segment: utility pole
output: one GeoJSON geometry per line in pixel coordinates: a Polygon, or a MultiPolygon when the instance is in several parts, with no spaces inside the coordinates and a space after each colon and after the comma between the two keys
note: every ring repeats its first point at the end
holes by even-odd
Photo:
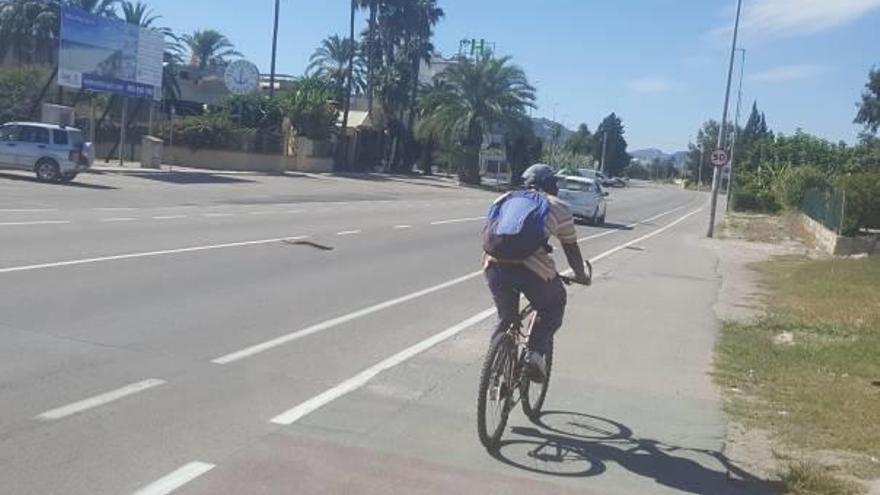
{"type": "Polygon", "coordinates": [[[355,28],[355,21],[356,5],[355,0],[351,0],[350,11],[350,15],[349,46],[351,50],[347,71],[346,93],[345,97],[343,117],[342,130],[343,135],[347,135],[348,122],[350,111],[351,96],[353,84],[353,65],[355,53],[355,42],[354,38],[355,28]]]}
{"type": "Polygon", "coordinates": [[[275,0],[274,23],[272,47],[269,94],[270,98],[274,96],[276,68],[277,42],[279,23],[280,0],[275,0]]]}
{"type": "MultiPolygon", "coordinates": [[[[737,42],[740,18],[742,7],[742,0],[738,0],[729,64],[722,118],[720,125],[717,149],[724,150],[726,142],[726,125],[729,108],[730,92],[732,81],[737,42]]],[[[710,218],[707,237],[711,238],[714,237],[714,231],[720,181],[720,171],[717,165],[714,169],[713,178],[712,195],[710,211],[710,218]]]]}
{"type": "Polygon", "coordinates": [[[738,96],[735,115],[734,135],[731,147],[730,170],[728,175],[728,179],[726,197],[726,208],[729,212],[731,201],[732,185],[734,178],[735,155],[736,149],[739,139],[739,125],[743,92],[742,91],[746,51],[745,49],[737,49],[742,55],[741,59],[738,89],[738,96]]]}
{"type": "Polygon", "coordinates": [[[702,143],[699,144],[700,154],[700,160],[698,166],[698,191],[702,192],[702,173],[704,165],[704,148],[702,143]]]}
{"type": "Polygon", "coordinates": [[[604,174],[605,172],[605,165],[607,146],[607,131],[603,131],[603,141],[601,159],[600,168],[600,172],[604,174]]]}

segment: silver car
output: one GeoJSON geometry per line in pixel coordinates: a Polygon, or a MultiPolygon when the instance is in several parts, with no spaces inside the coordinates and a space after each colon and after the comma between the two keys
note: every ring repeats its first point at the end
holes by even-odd
{"type": "Polygon", "coordinates": [[[81,172],[90,168],[92,157],[92,145],[84,140],[82,133],[79,129],[51,124],[27,122],[11,122],[0,126],[0,168],[6,168],[33,171],[39,180],[47,182],[70,182],[81,172]]]}

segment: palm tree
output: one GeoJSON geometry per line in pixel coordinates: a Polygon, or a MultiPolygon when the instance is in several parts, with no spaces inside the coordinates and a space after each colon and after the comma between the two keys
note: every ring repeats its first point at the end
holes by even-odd
{"type": "MultiPolygon", "coordinates": [[[[141,1],[133,2],[126,0],[122,2],[122,8],[123,20],[128,23],[140,26],[146,28],[151,28],[155,22],[159,20],[162,16],[154,15],[152,9],[147,5],[141,1]]],[[[160,28],[165,31],[168,28],[160,28]]]]}
{"type": "Polygon", "coordinates": [[[204,69],[209,66],[224,65],[229,57],[240,57],[241,53],[235,50],[233,45],[227,37],[215,30],[211,29],[197,30],[190,34],[185,34],[180,38],[190,51],[190,64],[200,69],[204,69]]]}
{"type": "Polygon", "coordinates": [[[183,65],[182,48],[179,37],[175,35],[171,29],[166,27],[158,27],[154,24],[162,17],[153,13],[148,5],[140,1],[133,2],[125,0],[121,3],[123,20],[128,23],[151,29],[164,35],[166,39],[166,47],[163,53],[163,64],[162,87],[163,99],[167,102],[174,102],[179,98],[180,92],[178,77],[179,66],[183,65]]]}
{"type": "Polygon", "coordinates": [[[58,10],[50,0],[0,0],[0,61],[6,58],[7,54],[11,52],[15,60],[19,65],[53,61],[58,31],[58,10]]]}
{"type": "Polygon", "coordinates": [[[510,63],[510,57],[497,59],[489,56],[484,56],[476,60],[462,58],[439,75],[443,84],[438,85],[423,99],[422,110],[424,117],[420,124],[420,134],[450,145],[459,145],[465,150],[464,167],[460,172],[461,180],[472,183],[479,183],[478,155],[487,133],[506,130],[520,122],[527,108],[532,107],[535,99],[535,88],[530,85],[522,69],[510,63]]]}
{"type": "Polygon", "coordinates": [[[350,40],[344,39],[337,35],[333,35],[323,40],[320,45],[310,57],[310,63],[306,71],[308,76],[324,80],[330,82],[336,90],[337,97],[341,100],[344,96],[346,84],[348,79],[348,65],[352,56],[354,57],[354,67],[352,81],[354,90],[359,94],[364,92],[366,84],[364,74],[364,61],[360,49],[360,44],[356,43],[352,44],[350,40]]]}
{"type": "Polygon", "coordinates": [[[116,5],[120,3],[120,0],[67,0],[63,2],[69,6],[77,8],[93,14],[108,17],[117,17],[116,9],[116,5]]]}

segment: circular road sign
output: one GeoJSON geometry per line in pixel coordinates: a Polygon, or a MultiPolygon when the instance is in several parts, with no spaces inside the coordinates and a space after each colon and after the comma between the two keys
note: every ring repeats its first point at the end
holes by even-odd
{"type": "Polygon", "coordinates": [[[712,164],[717,167],[722,167],[728,164],[729,158],[727,151],[722,149],[717,149],[712,152],[711,159],[712,164]]]}
{"type": "Polygon", "coordinates": [[[256,65],[246,60],[237,60],[228,65],[224,75],[225,85],[230,92],[237,95],[242,95],[251,93],[257,90],[259,83],[259,71],[256,65]]]}

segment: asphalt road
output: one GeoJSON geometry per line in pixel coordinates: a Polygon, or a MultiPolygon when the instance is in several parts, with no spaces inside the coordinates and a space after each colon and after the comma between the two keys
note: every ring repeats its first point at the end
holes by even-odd
{"type": "Polygon", "coordinates": [[[545,416],[535,425],[514,411],[504,445],[493,457],[483,450],[474,434],[477,372],[492,321],[491,302],[479,272],[479,229],[493,193],[459,188],[447,180],[196,174],[88,175],[72,187],[38,184],[19,174],[1,174],[0,185],[0,492],[20,494],[221,493],[693,493],[759,493],[761,488],[723,457],[724,421],[708,372],[717,324],[711,310],[718,284],[711,248],[700,238],[705,222],[705,195],[645,184],[612,193],[606,228],[579,226],[584,254],[596,260],[597,282],[591,289],[572,288],[567,321],[557,340],[558,357],[545,416]]]}

